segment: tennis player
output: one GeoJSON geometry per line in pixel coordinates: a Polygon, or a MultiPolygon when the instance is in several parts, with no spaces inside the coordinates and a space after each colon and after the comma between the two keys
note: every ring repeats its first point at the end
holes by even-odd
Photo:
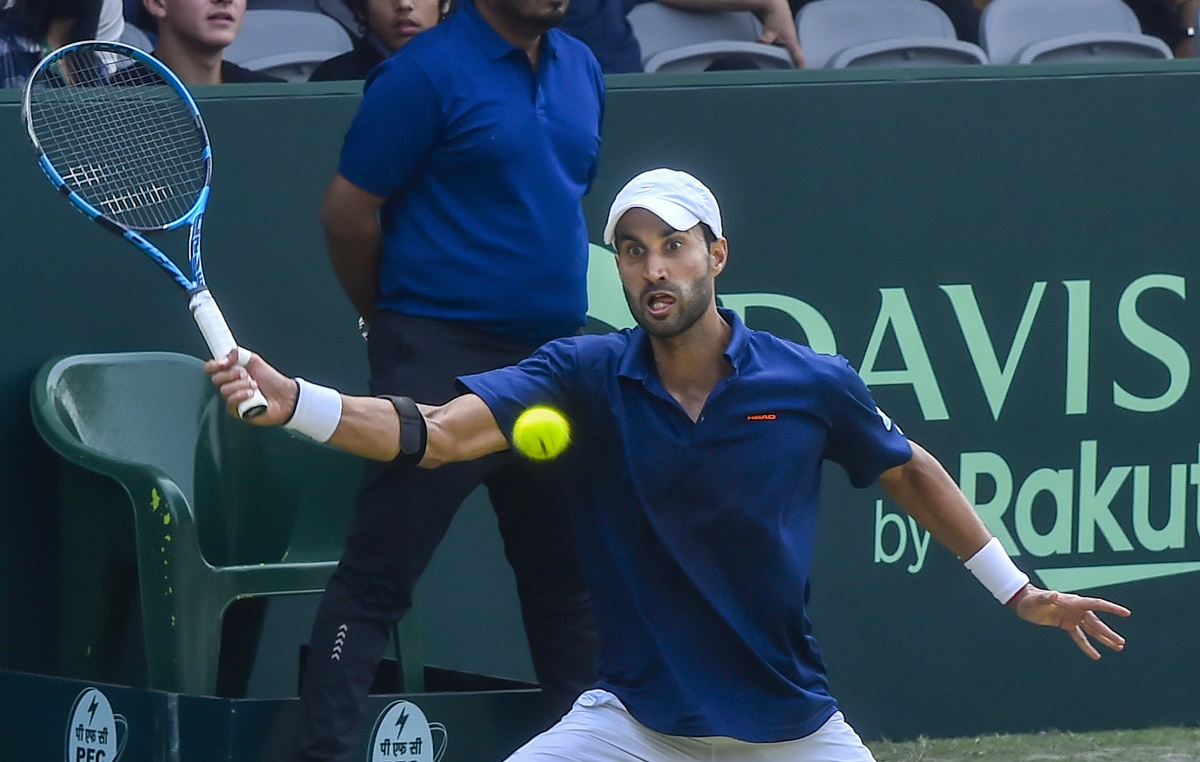
{"type": "Polygon", "coordinates": [[[659,168],[635,177],[615,198],[605,230],[637,329],[556,340],[515,366],[458,379],[466,394],[438,407],[416,406],[410,400],[351,397],[284,376],[256,356],[245,369],[214,360],[206,366],[231,409],[257,386],[271,402],[269,414],[254,420],[284,425],[369,458],[409,460],[427,468],[505,450],[515,417],[532,404],[551,404],[573,419],[579,458],[577,525],[602,642],[599,684],[582,694],[566,717],[513,754],[512,761],[740,760],[762,762],[865,762],[873,756],[845,720],[827,687],[826,671],[805,611],[823,460],[839,463],[857,488],[879,483],[894,501],[956,555],[996,598],[1027,622],[1062,628],[1088,657],[1100,658],[1094,642],[1120,652],[1126,643],[1097,614],[1128,615],[1128,609],[1105,600],[1039,589],[1016,567],[940,463],[878,408],[865,384],[844,358],[826,356],[743,324],[735,313],[716,307],[715,282],[729,260],[717,202],[704,184],[684,173],[659,168]]]}

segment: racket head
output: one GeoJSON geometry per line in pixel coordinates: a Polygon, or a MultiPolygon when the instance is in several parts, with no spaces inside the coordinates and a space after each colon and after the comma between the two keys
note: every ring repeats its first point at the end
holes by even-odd
{"type": "Polygon", "coordinates": [[[68,45],[48,54],[31,73],[23,93],[22,115],[40,163],[50,180],[79,208],[94,219],[110,222],[120,229],[147,232],[169,230],[191,222],[204,213],[211,176],[211,151],[208,136],[197,106],[184,85],[166,66],[141,50],[120,43],[87,41],[68,45]]]}

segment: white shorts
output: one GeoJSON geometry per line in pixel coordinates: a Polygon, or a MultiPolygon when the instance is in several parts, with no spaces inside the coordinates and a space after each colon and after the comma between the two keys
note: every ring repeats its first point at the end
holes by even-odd
{"type": "Polygon", "coordinates": [[[558,723],[517,750],[508,758],[509,762],[677,762],[701,760],[705,762],[875,762],[873,756],[839,711],[815,732],[801,739],[770,743],[752,743],[725,737],[688,737],[662,734],[644,727],[631,716],[616,696],[604,690],[594,689],[582,694],[571,709],[558,723]]]}

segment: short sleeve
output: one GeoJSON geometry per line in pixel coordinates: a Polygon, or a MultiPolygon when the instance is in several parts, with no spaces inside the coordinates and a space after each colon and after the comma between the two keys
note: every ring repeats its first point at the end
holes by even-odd
{"type": "Polygon", "coordinates": [[[344,140],[338,170],[343,177],[363,190],[381,197],[390,197],[403,189],[414,175],[425,156],[437,142],[443,130],[443,118],[439,95],[425,71],[407,56],[394,56],[375,68],[365,83],[363,99],[344,140]]]}
{"type": "Polygon", "coordinates": [[[823,457],[838,463],[845,469],[853,486],[861,488],[873,484],[884,471],[907,462],[912,454],[910,443],[898,425],[878,407],[861,376],[842,358],[838,358],[837,373],[840,382],[831,385],[829,404],[830,430],[823,457]]]}
{"type": "Polygon", "coordinates": [[[521,412],[535,405],[547,405],[570,414],[572,394],[578,364],[577,339],[566,338],[550,342],[516,365],[458,378],[458,387],[480,397],[487,405],[507,438],[511,436],[512,425],[521,412]]]}

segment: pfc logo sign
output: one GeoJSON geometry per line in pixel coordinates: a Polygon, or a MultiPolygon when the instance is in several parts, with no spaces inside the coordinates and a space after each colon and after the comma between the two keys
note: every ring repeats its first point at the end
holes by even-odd
{"type": "Polygon", "coordinates": [[[117,762],[128,738],[127,724],[123,716],[115,714],[106,696],[96,688],[87,688],[77,697],[70,713],[65,742],[65,762],[117,762]]]}
{"type": "Polygon", "coordinates": [[[443,757],[447,743],[447,732],[443,723],[429,723],[420,708],[407,700],[397,700],[388,706],[380,716],[371,735],[367,762],[439,762],[443,757]],[[434,733],[440,736],[440,744],[434,745],[434,733]]]}

